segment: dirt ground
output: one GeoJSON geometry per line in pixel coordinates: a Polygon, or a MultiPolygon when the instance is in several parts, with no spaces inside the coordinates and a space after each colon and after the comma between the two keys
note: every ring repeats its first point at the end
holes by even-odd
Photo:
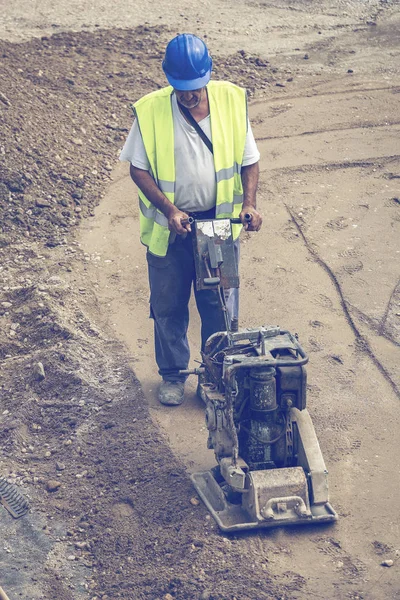
{"type": "MultiPolygon", "coordinates": [[[[0,509],[0,584],[12,600],[129,600],[400,599],[399,465],[398,460],[400,377],[400,289],[399,4],[393,1],[253,1],[143,2],[139,4],[17,0],[2,7],[1,31],[0,108],[2,118],[0,207],[0,473],[30,499],[30,513],[18,521],[0,509]],[[139,243],[136,190],[118,156],[132,121],[129,103],[165,83],[160,64],[166,41],[184,29],[207,37],[216,67],[214,76],[241,84],[249,89],[251,122],[261,153],[260,209],[264,216],[263,231],[242,237],[241,282],[241,325],[278,324],[296,333],[310,355],[308,403],[329,472],[331,501],[340,518],[335,526],[285,529],[234,536],[221,535],[204,507],[196,501],[188,473],[215,465],[212,452],[207,451],[203,409],[190,382],[186,404],[175,410],[156,405],[157,376],[153,353],[144,250],[139,243]]],[[[193,309],[190,334],[193,359],[198,358],[198,317],[193,309]]]]}

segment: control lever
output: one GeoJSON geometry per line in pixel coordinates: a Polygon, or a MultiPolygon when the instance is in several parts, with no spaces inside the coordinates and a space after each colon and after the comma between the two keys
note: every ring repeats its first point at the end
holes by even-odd
{"type": "Polygon", "coordinates": [[[220,281],[220,277],[213,276],[210,269],[208,262],[208,253],[204,253],[202,257],[204,262],[208,277],[203,279],[205,285],[210,286],[219,285],[220,281]]]}

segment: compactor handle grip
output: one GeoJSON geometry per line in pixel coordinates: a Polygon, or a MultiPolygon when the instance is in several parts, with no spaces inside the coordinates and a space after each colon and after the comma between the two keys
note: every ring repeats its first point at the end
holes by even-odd
{"type": "MultiPolygon", "coordinates": [[[[244,216],[244,220],[246,223],[250,223],[252,219],[252,215],[250,213],[246,213],[244,216]]],[[[232,218],[230,220],[232,224],[242,224],[242,222],[240,218],[232,218]]]]}
{"type": "Polygon", "coordinates": [[[190,216],[189,217],[185,219],[181,219],[181,224],[184,225],[188,225],[186,224],[192,225],[194,222],[194,218],[190,216]]]}

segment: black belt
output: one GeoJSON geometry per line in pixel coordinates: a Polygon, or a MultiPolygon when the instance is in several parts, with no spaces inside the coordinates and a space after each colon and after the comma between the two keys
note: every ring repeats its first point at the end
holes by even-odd
{"type": "Polygon", "coordinates": [[[206,211],[192,212],[183,211],[187,212],[188,216],[192,217],[193,219],[198,220],[215,219],[215,215],[216,211],[215,207],[214,207],[206,211]]]}

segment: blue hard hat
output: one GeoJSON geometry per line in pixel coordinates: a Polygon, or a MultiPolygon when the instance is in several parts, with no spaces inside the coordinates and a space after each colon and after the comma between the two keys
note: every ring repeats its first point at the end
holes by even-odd
{"type": "Polygon", "coordinates": [[[196,36],[191,34],[181,34],[172,39],[167,46],[162,66],[169,83],[178,90],[185,91],[199,89],[205,86],[210,80],[212,67],[212,60],[208,50],[204,42],[196,36]]]}

